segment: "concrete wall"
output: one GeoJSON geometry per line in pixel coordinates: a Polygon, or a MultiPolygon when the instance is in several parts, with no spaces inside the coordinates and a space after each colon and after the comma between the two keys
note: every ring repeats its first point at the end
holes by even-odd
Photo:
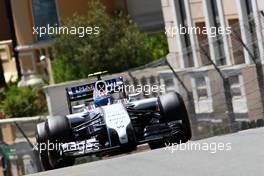
{"type": "MultiPolygon", "coordinates": [[[[177,78],[173,74],[170,69],[166,66],[161,66],[163,67],[149,68],[137,70],[130,73],[140,82],[141,78],[145,77],[149,81],[150,77],[153,76],[157,79],[155,84],[160,85],[165,84],[166,89],[176,91],[180,93],[183,97],[185,101],[188,110],[197,120],[208,121],[218,119],[223,120],[228,118],[227,114],[224,90],[222,79],[217,71],[213,67],[209,66],[205,68],[195,69],[190,69],[183,71],[178,71],[177,73],[187,90],[194,94],[194,90],[193,85],[191,80],[196,77],[200,75],[207,76],[209,80],[209,84],[208,85],[211,92],[207,95],[212,97],[212,112],[196,113],[191,112],[193,107],[190,107],[190,101],[187,96],[187,92],[177,78]],[[173,80],[173,87],[166,85],[163,79],[169,80],[173,80]]],[[[241,85],[245,91],[246,100],[246,104],[248,111],[245,113],[235,113],[237,120],[254,120],[262,118],[262,110],[260,102],[260,97],[258,89],[258,83],[256,79],[255,67],[252,65],[250,66],[245,65],[234,68],[226,68],[222,71],[230,77],[234,75],[242,75],[244,81],[241,85]]],[[[65,88],[68,87],[94,81],[94,80],[83,80],[71,82],[50,86],[44,88],[46,94],[49,110],[50,115],[64,115],[68,114],[67,100],[66,99],[65,88]]],[[[125,81],[129,81],[129,84],[133,84],[133,81],[126,71],[122,73],[113,75],[109,75],[103,78],[107,79],[119,76],[123,76],[125,81]]],[[[209,99],[208,101],[209,105],[210,103],[209,99]]]]}
{"type": "Polygon", "coordinates": [[[264,10],[264,1],[262,0],[257,0],[259,10],[264,10]]]}
{"type": "MultiPolygon", "coordinates": [[[[191,10],[194,22],[204,21],[204,13],[203,0],[190,0],[191,8],[191,10]]],[[[236,0],[222,0],[223,5],[224,9],[224,13],[227,18],[237,18],[237,17],[236,0]]]]}
{"type": "Polygon", "coordinates": [[[137,24],[142,30],[147,31],[153,32],[160,31],[164,31],[164,24],[162,14],[161,4],[160,0],[143,0],[145,1],[139,0],[127,0],[127,2],[128,12],[131,17],[137,24]]]}
{"type": "Polygon", "coordinates": [[[256,74],[256,70],[254,66],[250,66],[252,67],[245,68],[243,69],[242,74],[245,80],[245,88],[247,97],[247,101],[249,112],[249,116],[250,120],[254,120],[263,118],[263,111],[261,105],[261,99],[259,89],[258,82],[256,74]]]}
{"type": "Polygon", "coordinates": [[[203,10],[202,0],[192,0],[190,1],[191,5],[191,11],[193,18],[194,22],[199,21],[204,21],[204,17],[203,10]]]}

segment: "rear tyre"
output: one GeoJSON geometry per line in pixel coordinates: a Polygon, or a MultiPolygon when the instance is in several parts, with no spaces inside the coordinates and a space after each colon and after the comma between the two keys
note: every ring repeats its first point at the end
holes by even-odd
{"type": "Polygon", "coordinates": [[[161,148],[166,146],[166,142],[167,144],[176,143],[184,143],[191,139],[191,135],[192,137],[190,122],[188,117],[188,113],[185,106],[184,102],[182,98],[178,93],[174,92],[171,92],[166,94],[159,97],[158,99],[158,103],[160,110],[161,117],[160,121],[163,122],[170,122],[178,120],[182,120],[182,123],[178,125],[177,126],[173,131],[172,137],[168,139],[162,141],[158,141],[149,143],[150,148],[153,149],[161,148]]]}

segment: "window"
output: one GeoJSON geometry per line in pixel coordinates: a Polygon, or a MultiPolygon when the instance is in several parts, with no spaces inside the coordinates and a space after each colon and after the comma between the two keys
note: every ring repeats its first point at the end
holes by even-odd
{"type": "Polygon", "coordinates": [[[195,105],[195,109],[196,113],[209,113],[213,112],[212,94],[211,92],[210,81],[208,76],[204,75],[194,75],[191,79],[192,84],[193,94],[195,105]]]}
{"type": "Polygon", "coordinates": [[[166,73],[160,73],[160,85],[164,85],[165,87],[165,91],[168,92],[175,91],[179,91],[178,85],[176,80],[173,74],[172,73],[168,73],[164,72],[166,73]]]}
{"type": "Polygon", "coordinates": [[[232,97],[241,97],[241,95],[242,97],[240,84],[239,77],[238,75],[234,76],[231,76],[229,79],[230,84],[231,88],[231,91],[232,97]]]}
{"type": "Polygon", "coordinates": [[[196,86],[198,98],[198,100],[207,99],[208,97],[206,82],[205,77],[199,77],[195,79],[196,83],[196,86]]]}
{"type": "Polygon", "coordinates": [[[174,87],[174,83],[173,79],[169,78],[165,78],[167,79],[164,79],[164,83],[166,86],[166,91],[167,91],[174,87]]]}
{"type": "MultiPolygon", "coordinates": [[[[44,0],[46,1],[40,0],[32,0],[32,4],[33,12],[35,27],[45,27],[49,24],[51,26],[59,25],[58,24],[58,19],[55,0],[44,0]]],[[[52,37],[47,35],[45,36],[41,36],[43,37],[38,36],[38,40],[43,40],[51,38],[52,37]]]]}
{"type": "MultiPolygon", "coordinates": [[[[243,49],[244,49],[243,46],[240,41],[239,42],[235,36],[236,35],[230,35],[231,39],[232,49],[232,54],[234,58],[234,65],[241,64],[245,63],[245,59],[243,49]]],[[[228,19],[228,23],[231,28],[236,31],[237,35],[241,37],[241,33],[239,21],[236,17],[235,19],[228,19]]]]}
{"type": "Polygon", "coordinates": [[[232,100],[233,108],[235,113],[244,113],[248,112],[247,102],[245,94],[245,91],[243,77],[243,76],[239,74],[237,75],[233,75],[229,77],[229,81],[231,88],[232,100]]]}

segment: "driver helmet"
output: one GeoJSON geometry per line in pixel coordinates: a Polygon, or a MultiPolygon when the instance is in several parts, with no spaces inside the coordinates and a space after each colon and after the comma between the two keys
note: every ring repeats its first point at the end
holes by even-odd
{"type": "Polygon", "coordinates": [[[104,106],[108,104],[109,103],[113,102],[113,97],[108,93],[107,84],[104,80],[99,80],[101,81],[97,81],[95,85],[94,96],[94,101],[96,106],[104,106]]]}

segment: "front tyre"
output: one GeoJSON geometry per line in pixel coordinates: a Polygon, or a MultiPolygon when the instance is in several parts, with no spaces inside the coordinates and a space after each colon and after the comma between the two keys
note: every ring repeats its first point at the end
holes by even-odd
{"type": "Polygon", "coordinates": [[[58,146],[53,148],[55,149],[48,151],[49,161],[49,162],[53,169],[59,168],[66,167],[74,165],[75,161],[75,159],[71,158],[66,158],[68,159],[61,158],[60,153],[60,151],[56,149],[59,148],[62,143],[73,141],[73,137],[70,125],[68,120],[66,117],[54,116],[56,117],[49,118],[47,121],[46,126],[49,142],[53,144],[53,146],[58,146]]]}
{"type": "Polygon", "coordinates": [[[176,143],[182,143],[186,142],[191,139],[191,135],[192,137],[190,122],[188,117],[188,113],[183,100],[179,93],[174,92],[170,92],[166,94],[159,97],[158,98],[158,104],[160,111],[161,117],[160,122],[165,123],[167,123],[180,120],[182,124],[177,124],[173,129],[171,138],[161,141],[157,141],[149,143],[150,148],[153,149],[160,148],[166,146],[166,142],[167,144],[176,143]]]}
{"type": "Polygon", "coordinates": [[[46,139],[47,137],[47,133],[45,129],[45,122],[44,122],[37,124],[36,131],[36,140],[38,144],[38,149],[39,155],[42,165],[43,169],[45,170],[49,170],[53,169],[49,162],[49,157],[47,147],[46,149],[47,143],[46,139]],[[46,146],[45,147],[42,151],[42,146],[46,146]]]}
{"type": "Polygon", "coordinates": [[[36,140],[38,144],[38,150],[40,159],[44,170],[51,170],[64,167],[71,166],[74,164],[75,160],[73,159],[63,159],[59,158],[58,151],[54,150],[49,150],[49,143],[52,142],[48,137],[47,124],[49,123],[45,122],[43,122],[38,124],[37,123],[36,132],[36,140]]]}

